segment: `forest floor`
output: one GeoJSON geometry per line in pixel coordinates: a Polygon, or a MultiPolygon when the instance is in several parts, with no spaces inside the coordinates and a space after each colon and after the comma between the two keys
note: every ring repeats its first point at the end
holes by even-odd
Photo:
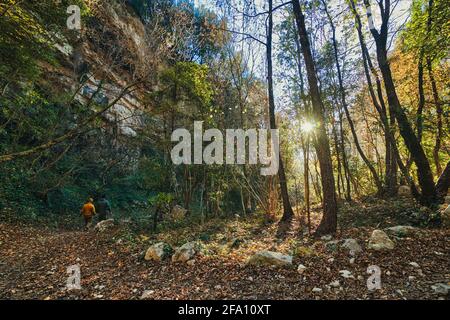
{"type": "MultiPolygon", "coordinates": [[[[290,228],[280,229],[276,223],[267,223],[260,217],[237,218],[232,221],[221,219],[209,221],[202,225],[188,226],[155,235],[134,233],[127,226],[119,225],[105,232],[57,229],[24,223],[0,222],[0,299],[250,299],[449,299],[449,296],[436,294],[432,286],[438,283],[450,284],[450,228],[432,229],[421,228],[414,235],[403,238],[394,238],[395,248],[389,251],[380,252],[367,249],[367,241],[374,229],[409,223],[408,218],[420,209],[408,200],[387,201],[374,199],[368,202],[353,203],[341,209],[338,233],[334,239],[355,238],[364,250],[353,258],[341,248],[330,252],[325,245],[328,240],[310,237],[304,227],[300,227],[299,219],[295,219],[290,228]],[[197,256],[194,265],[182,263],[144,261],[143,256],[150,244],[159,241],[165,241],[175,246],[191,240],[201,240],[204,247],[203,253],[197,256]],[[293,267],[247,266],[246,261],[254,252],[265,249],[290,254],[295,251],[293,267]],[[67,291],[66,286],[68,266],[80,264],[82,289],[67,291]],[[367,289],[367,267],[377,265],[381,270],[381,289],[372,292],[367,289]],[[343,270],[348,270],[352,276],[346,279],[339,273],[343,270]],[[296,266],[301,263],[307,269],[300,275],[296,266]]],[[[313,221],[316,225],[319,217],[313,214],[313,221]]]]}

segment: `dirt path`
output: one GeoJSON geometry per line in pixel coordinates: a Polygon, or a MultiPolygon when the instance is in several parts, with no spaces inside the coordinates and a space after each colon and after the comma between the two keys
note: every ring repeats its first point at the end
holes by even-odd
{"type": "MultiPolygon", "coordinates": [[[[328,252],[324,246],[324,241],[316,241],[313,254],[295,257],[293,265],[304,264],[307,268],[302,276],[294,268],[246,267],[245,261],[249,254],[263,248],[284,251],[293,238],[278,240],[270,237],[276,230],[262,234],[254,241],[249,241],[241,248],[220,254],[203,255],[197,258],[194,266],[172,263],[168,261],[160,263],[143,261],[143,252],[148,245],[144,243],[133,244],[124,239],[118,241],[120,230],[99,234],[95,232],[71,231],[58,231],[33,227],[25,225],[0,224],[0,299],[139,299],[145,290],[149,299],[354,299],[438,299],[431,288],[433,283],[450,281],[450,232],[446,230],[427,230],[414,237],[398,241],[394,250],[386,253],[371,252],[366,250],[352,262],[346,252],[328,252]],[[367,266],[377,264],[382,272],[382,289],[372,293],[367,290],[367,266]],[[81,290],[66,291],[67,267],[77,264],[81,267],[81,290]],[[338,272],[345,269],[351,272],[355,279],[344,279],[338,272]],[[329,287],[330,282],[339,281],[337,288],[329,287]],[[312,288],[321,288],[323,293],[313,293],[312,288]],[[420,267],[411,266],[410,262],[416,262],[420,267]]],[[[339,237],[354,237],[364,243],[371,231],[365,227],[347,231],[339,237]]],[[[312,243],[304,243],[310,247],[312,243]]]]}

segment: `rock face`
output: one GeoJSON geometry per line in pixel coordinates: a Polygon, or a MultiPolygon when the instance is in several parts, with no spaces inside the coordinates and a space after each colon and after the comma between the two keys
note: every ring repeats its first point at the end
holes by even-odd
{"type": "Polygon", "coordinates": [[[251,265],[267,265],[284,266],[288,266],[292,265],[292,256],[283,254],[278,252],[268,251],[260,251],[255,254],[248,259],[248,264],[251,265]]]}
{"type": "Polygon", "coordinates": [[[173,252],[173,250],[169,244],[163,242],[159,242],[149,247],[147,251],[146,252],[145,257],[144,259],[148,261],[151,260],[157,261],[161,261],[170,257],[173,252]]]}
{"type": "Polygon", "coordinates": [[[391,227],[384,229],[388,234],[398,237],[405,237],[414,233],[415,231],[416,233],[416,228],[415,228],[411,226],[405,226],[399,225],[397,226],[391,227]]]}
{"type": "Polygon", "coordinates": [[[410,197],[412,196],[410,187],[405,185],[403,185],[399,187],[398,191],[398,195],[402,197],[410,197]]]}
{"type": "Polygon", "coordinates": [[[109,220],[105,220],[98,222],[94,228],[97,232],[104,232],[110,229],[114,226],[114,219],[107,219],[109,220]]]}
{"type": "Polygon", "coordinates": [[[395,246],[394,242],[390,239],[384,231],[380,230],[374,230],[369,240],[368,247],[369,249],[376,250],[392,250],[395,246]]]}
{"type": "Polygon", "coordinates": [[[186,262],[192,259],[198,254],[200,250],[200,246],[199,243],[195,242],[189,242],[176,249],[172,257],[172,262],[186,262]]]}
{"type": "Polygon", "coordinates": [[[186,216],[187,210],[182,207],[178,205],[175,205],[171,211],[170,215],[170,219],[176,221],[182,220],[186,216]]]}
{"type": "Polygon", "coordinates": [[[345,239],[342,244],[342,247],[349,250],[349,252],[351,255],[355,255],[363,251],[357,240],[350,238],[349,239],[345,239]]]}

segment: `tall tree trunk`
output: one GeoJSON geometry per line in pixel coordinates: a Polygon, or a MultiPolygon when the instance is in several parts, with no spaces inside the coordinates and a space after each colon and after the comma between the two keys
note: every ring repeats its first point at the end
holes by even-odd
{"type": "Polygon", "coordinates": [[[339,61],[339,56],[337,44],[336,39],[336,31],[334,23],[331,16],[328,11],[326,3],[322,0],[323,5],[329,21],[332,31],[332,39],[334,54],[335,63],[337,71],[341,103],[345,113],[356,148],[360,156],[368,168],[371,173],[377,188],[377,194],[381,195],[383,192],[383,187],[380,179],[378,174],[376,170],[368,158],[367,158],[362,149],[358,138],[354,124],[349,111],[346,99],[346,94],[343,82],[341,69],[339,61]]]}
{"type": "Polygon", "coordinates": [[[370,26],[370,31],[375,41],[378,64],[383,78],[388,102],[391,107],[398,124],[401,136],[403,137],[405,144],[410,153],[412,158],[416,165],[418,174],[419,183],[421,187],[421,193],[420,202],[424,205],[432,205],[437,199],[436,190],[429,162],[422,147],[409,122],[405,112],[402,107],[398,98],[389,63],[387,57],[387,51],[386,47],[387,43],[389,17],[391,8],[390,5],[390,0],[384,0],[384,6],[381,0],[380,5],[382,20],[380,32],[375,29],[373,25],[373,18],[369,9],[370,5],[369,0],[364,0],[367,9],[367,14],[370,26]]]}
{"type": "Polygon", "coordinates": [[[442,119],[443,109],[439,97],[436,82],[433,74],[431,58],[427,57],[427,68],[431,84],[433,99],[436,108],[437,122],[435,144],[433,150],[433,157],[436,168],[436,173],[439,177],[442,173],[442,168],[440,162],[439,155],[440,147],[441,149],[442,129],[443,124],[442,119]]]}
{"type": "Polygon", "coordinates": [[[300,6],[299,0],[295,0],[292,2],[303,56],[305,63],[312,104],[312,115],[318,125],[315,133],[314,145],[319,162],[321,174],[321,180],[323,192],[323,217],[317,230],[317,234],[335,233],[337,226],[337,210],[338,212],[335,190],[335,186],[330,147],[325,125],[325,111],[321,100],[316,72],[305,24],[305,19],[300,6]]]}
{"type": "Polygon", "coordinates": [[[423,67],[424,53],[422,48],[419,55],[418,68],[418,85],[419,101],[417,111],[416,119],[417,137],[420,143],[422,141],[423,123],[423,111],[425,103],[425,99],[423,83],[423,75],[424,65],[423,67]]]}
{"type": "MultiPolygon", "coordinates": [[[[273,89],[273,76],[272,53],[272,43],[273,21],[273,16],[272,12],[273,6],[272,0],[269,0],[269,9],[268,26],[267,35],[266,52],[268,75],[267,74],[268,85],[269,107],[270,129],[276,129],[275,108],[275,101],[273,89]]],[[[294,213],[289,198],[285,172],[280,149],[279,156],[279,169],[278,173],[280,186],[281,194],[283,205],[283,215],[281,221],[289,221],[293,219],[294,213]]]]}

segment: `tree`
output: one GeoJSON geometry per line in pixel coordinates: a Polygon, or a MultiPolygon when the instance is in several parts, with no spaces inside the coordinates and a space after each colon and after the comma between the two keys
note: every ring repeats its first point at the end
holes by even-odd
{"type": "Polygon", "coordinates": [[[378,3],[381,15],[381,26],[379,31],[375,28],[372,15],[370,8],[370,4],[369,0],[364,0],[371,33],[375,42],[377,59],[378,63],[383,79],[388,102],[391,107],[398,124],[400,132],[406,145],[417,168],[419,182],[421,189],[421,196],[420,200],[423,205],[432,205],[436,200],[436,190],[429,162],[422,147],[418,138],[414,132],[405,112],[402,107],[398,98],[387,55],[387,46],[389,22],[391,11],[390,0],[382,0],[378,3]]]}
{"type": "Polygon", "coordinates": [[[326,131],[325,123],[325,113],[319,90],[315,64],[312,55],[308,36],[305,24],[305,18],[302,11],[299,0],[293,0],[292,4],[301,46],[302,53],[305,63],[312,104],[312,110],[311,114],[317,126],[313,141],[319,162],[320,168],[321,180],[323,192],[323,216],[319,226],[315,233],[319,234],[334,233],[337,227],[337,212],[338,212],[332,163],[329,141],[326,131]]]}

